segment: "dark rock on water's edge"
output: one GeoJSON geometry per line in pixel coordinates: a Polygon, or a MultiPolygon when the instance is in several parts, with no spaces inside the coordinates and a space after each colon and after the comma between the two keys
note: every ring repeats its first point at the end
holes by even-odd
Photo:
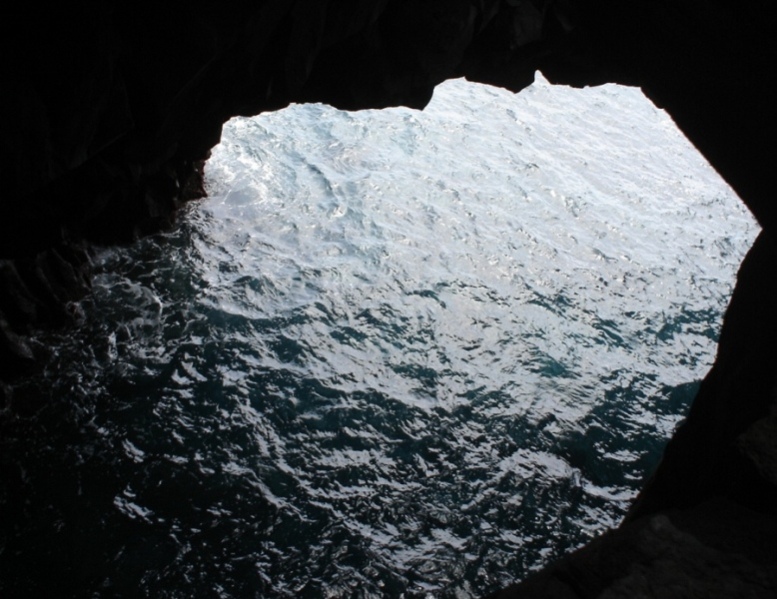
{"type": "Polygon", "coordinates": [[[777,249],[765,233],[761,234],[743,262],[721,334],[717,360],[701,386],[689,414],[668,445],[661,464],[641,492],[621,526],[522,583],[493,595],[492,599],[551,597],[587,598],[598,597],[738,597],[769,598],[777,596],[777,393],[777,345],[777,315],[773,309],[777,280],[777,249]]]}
{"type": "Polygon", "coordinates": [[[687,418],[667,446],[662,463],[640,493],[627,518],[631,520],[672,508],[690,508],[714,497],[724,497],[756,511],[777,516],[777,472],[775,424],[777,416],[777,344],[777,314],[774,309],[774,299],[777,295],[777,249],[768,233],[762,232],[745,258],[737,275],[737,283],[723,322],[715,364],[702,383],[687,418]]]}
{"type": "Polygon", "coordinates": [[[514,586],[491,595],[487,599],[541,598],[578,599],[604,597],[612,599],[655,598],[659,599],[745,597],[756,599],[771,599],[777,594],[777,518],[749,510],[737,503],[717,498],[688,510],[669,510],[626,523],[616,530],[608,532],[574,553],[514,586]]]}
{"type": "MultiPolygon", "coordinates": [[[[347,110],[395,105],[425,106],[437,82],[461,76],[518,91],[531,82],[538,68],[553,82],[580,86],[608,82],[638,85],[667,112],[753,211],[764,231],[744,263],[726,319],[715,366],[704,381],[687,421],[671,442],[662,463],[621,527],[497,597],[697,597],[775,596],[774,544],[777,477],[774,347],[777,319],[775,295],[777,204],[773,199],[773,153],[777,12],[772,2],[634,0],[345,0],[341,2],[286,0],[209,4],[199,8],[167,2],[153,7],[117,1],[52,7],[33,2],[18,6],[1,24],[2,126],[0,165],[5,192],[0,203],[0,381],[35,366],[36,349],[26,338],[32,330],[78,318],[67,305],[89,291],[89,243],[117,244],[168,226],[183,202],[203,196],[202,167],[228,118],[282,108],[292,102],[326,102],[347,110]]],[[[8,386],[1,384],[0,409],[8,404],[8,386]]]]}

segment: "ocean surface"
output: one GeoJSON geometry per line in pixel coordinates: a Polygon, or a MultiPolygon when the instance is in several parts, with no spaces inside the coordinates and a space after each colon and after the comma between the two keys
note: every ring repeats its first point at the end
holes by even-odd
{"type": "Polygon", "coordinates": [[[611,86],[578,91],[539,81],[520,95],[454,80],[441,86],[425,112],[402,109],[345,113],[323,105],[294,106],[276,113],[230,122],[206,169],[210,198],[188,206],[174,231],[98,253],[94,293],[75,307],[84,324],[37,340],[53,348],[42,372],[19,382],[1,413],[0,596],[255,597],[349,598],[477,597],[513,582],[618,523],[663,450],[714,358],[715,344],[738,266],[758,229],[738,200],[663,114],[636,90],[611,86]]]}

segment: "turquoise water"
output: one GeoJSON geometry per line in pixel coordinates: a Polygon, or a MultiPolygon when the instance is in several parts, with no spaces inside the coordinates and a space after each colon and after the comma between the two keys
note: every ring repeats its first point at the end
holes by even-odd
{"type": "Polygon", "coordinates": [[[457,81],[444,84],[425,113],[401,109],[347,113],[314,104],[230,123],[208,166],[209,199],[187,208],[176,231],[98,253],[94,294],[76,308],[84,314],[83,326],[42,340],[54,347],[44,372],[18,384],[0,422],[3,463],[0,589],[9,596],[286,597],[476,597],[506,585],[618,523],[687,407],[714,357],[715,342],[738,264],[757,232],[750,216],[664,116],[635,91],[611,86],[590,90],[553,89],[542,81],[518,96],[457,81]]]}

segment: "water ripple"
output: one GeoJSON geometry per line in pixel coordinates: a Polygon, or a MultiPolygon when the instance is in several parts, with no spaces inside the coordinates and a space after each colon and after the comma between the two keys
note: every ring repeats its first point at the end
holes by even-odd
{"type": "Polygon", "coordinates": [[[471,597],[499,588],[615,524],[652,467],[711,361],[721,316],[738,261],[756,233],[751,219],[662,115],[634,91],[609,86],[584,92],[538,84],[520,95],[450,81],[423,115],[405,109],[349,114],[314,105],[230,123],[209,167],[210,200],[190,209],[178,230],[122,250],[105,250],[93,296],[84,303],[88,326],[40,341],[54,348],[43,375],[18,385],[0,423],[4,476],[0,500],[7,515],[0,531],[3,588],[13,592],[111,593],[171,597],[471,597]],[[622,127],[622,110],[629,110],[631,127],[622,127]],[[43,566],[53,586],[37,581],[43,566]]]}

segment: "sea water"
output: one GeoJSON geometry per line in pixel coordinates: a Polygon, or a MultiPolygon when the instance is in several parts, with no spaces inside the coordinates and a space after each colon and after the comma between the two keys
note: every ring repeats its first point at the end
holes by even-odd
{"type": "Polygon", "coordinates": [[[39,340],[53,348],[43,371],[17,385],[0,421],[3,466],[0,589],[75,596],[216,597],[476,597],[505,586],[618,524],[687,408],[714,357],[716,341],[737,268],[758,229],[739,201],[676,129],[638,90],[607,86],[583,91],[551,86],[541,80],[518,95],[457,80],[442,84],[424,113],[402,108],[348,113],[320,105],[293,106],[277,113],[230,121],[207,167],[209,198],[188,207],[174,231],[98,253],[93,295],[80,304],[83,325],[39,340]]]}

